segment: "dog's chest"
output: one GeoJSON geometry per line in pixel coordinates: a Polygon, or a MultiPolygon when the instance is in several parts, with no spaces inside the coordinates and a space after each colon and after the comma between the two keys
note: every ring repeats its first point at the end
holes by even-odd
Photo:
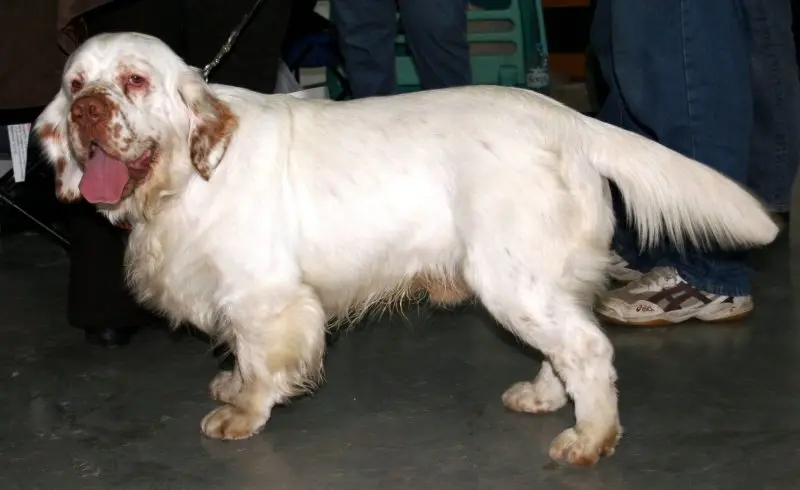
{"type": "Polygon", "coordinates": [[[190,322],[205,330],[213,328],[213,318],[215,318],[215,294],[219,280],[218,269],[209,254],[205,253],[199,245],[192,246],[190,241],[179,240],[169,232],[159,233],[152,230],[134,230],[129,241],[127,252],[127,260],[131,285],[138,298],[143,301],[151,303],[167,313],[173,320],[190,322]]]}

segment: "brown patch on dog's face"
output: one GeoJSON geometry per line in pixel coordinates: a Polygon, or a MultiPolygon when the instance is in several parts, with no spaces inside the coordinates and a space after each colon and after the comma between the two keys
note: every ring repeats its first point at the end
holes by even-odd
{"type": "MultiPolygon", "coordinates": [[[[155,141],[137,133],[130,121],[130,114],[135,104],[131,101],[127,102],[105,84],[89,80],[89,84],[76,93],[71,103],[68,118],[68,131],[71,149],[81,170],[88,175],[86,164],[92,161],[119,161],[122,169],[127,169],[127,182],[122,189],[118,203],[130,197],[146,179],[156,161],[155,155],[159,152],[155,141]],[[103,155],[101,160],[94,158],[98,154],[103,155]]],[[[125,80],[129,73],[118,74],[120,90],[129,90],[125,80]]],[[[130,90],[144,90],[147,84],[143,82],[130,90]]]]}
{"type": "Polygon", "coordinates": [[[72,102],[68,121],[68,128],[72,150],[78,158],[78,163],[83,167],[85,162],[90,156],[92,144],[98,145],[110,154],[131,158],[134,155],[125,155],[125,138],[129,137],[130,130],[122,131],[128,125],[118,103],[103,90],[97,88],[81,91],[72,102]]]}

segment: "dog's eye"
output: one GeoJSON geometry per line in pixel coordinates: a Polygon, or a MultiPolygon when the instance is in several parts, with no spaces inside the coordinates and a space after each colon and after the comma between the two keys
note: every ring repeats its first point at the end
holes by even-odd
{"type": "Polygon", "coordinates": [[[142,76],[137,74],[133,74],[128,77],[127,84],[132,87],[139,87],[143,86],[146,82],[146,79],[142,76]]]}
{"type": "Polygon", "coordinates": [[[75,79],[70,82],[70,89],[72,93],[76,93],[80,91],[83,88],[84,84],[82,80],[78,79],[75,79]]]}
{"type": "Polygon", "coordinates": [[[145,76],[135,73],[127,73],[129,74],[124,74],[120,77],[120,81],[123,87],[125,94],[129,96],[135,93],[137,94],[146,93],[149,86],[149,81],[145,76]]]}

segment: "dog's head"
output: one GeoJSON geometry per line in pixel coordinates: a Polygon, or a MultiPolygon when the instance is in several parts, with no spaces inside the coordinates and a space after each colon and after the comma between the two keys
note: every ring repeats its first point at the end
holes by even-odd
{"type": "Polygon", "coordinates": [[[48,158],[56,171],[56,196],[65,201],[74,201],[82,197],[110,215],[140,213],[162,197],[176,192],[192,168],[207,180],[223,158],[237,125],[237,119],[229,107],[213,95],[197,70],[187,65],[167,46],[156,38],[134,33],[96,35],[77,49],[67,61],[60,90],[38,119],[35,127],[48,158]]]}

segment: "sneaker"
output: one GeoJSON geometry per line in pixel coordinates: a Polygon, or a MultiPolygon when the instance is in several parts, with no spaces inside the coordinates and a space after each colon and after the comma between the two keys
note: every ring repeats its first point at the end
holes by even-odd
{"type": "Polygon", "coordinates": [[[626,283],[640,278],[643,274],[639,271],[629,267],[629,263],[618,254],[612,250],[610,253],[611,261],[607,271],[608,275],[614,280],[619,282],[626,283]]]}
{"type": "Polygon", "coordinates": [[[659,326],[675,324],[691,319],[696,319],[708,322],[732,321],[747,317],[754,308],[752,296],[728,296],[711,294],[698,290],[681,278],[676,269],[669,267],[657,267],[641,277],[618,289],[610,291],[601,299],[596,307],[596,313],[600,319],[612,324],[638,326],[659,326]]]}

